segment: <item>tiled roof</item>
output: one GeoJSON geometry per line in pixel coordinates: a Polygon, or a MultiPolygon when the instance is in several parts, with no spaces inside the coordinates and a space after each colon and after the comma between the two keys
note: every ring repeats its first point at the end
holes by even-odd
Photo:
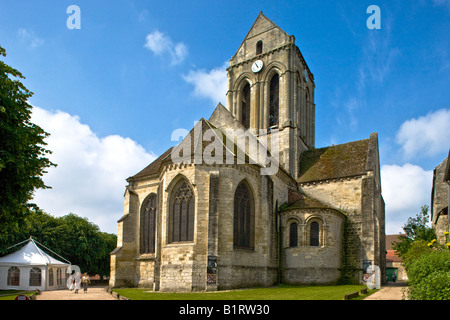
{"type": "Polygon", "coordinates": [[[143,177],[155,175],[159,173],[159,170],[163,162],[166,158],[170,156],[173,146],[166,151],[159,157],[141,171],[135,175],[129,178],[130,179],[140,178],[143,177]]]}
{"type": "Polygon", "coordinates": [[[398,257],[395,250],[387,250],[386,258],[386,262],[401,262],[402,260],[399,256],[398,257]]]}
{"type": "Polygon", "coordinates": [[[131,180],[151,176],[159,174],[162,165],[172,162],[172,152],[178,152],[177,156],[180,156],[180,161],[189,159],[191,163],[195,163],[195,155],[199,154],[203,155],[205,148],[211,144],[213,140],[203,139],[207,130],[214,130],[216,136],[214,137],[219,139],[222,146],[223,163],[227,163],[227,156],[231,155],[236,161],[236,157],[243,157],[241,160],[246,163],[253,163],[257,165],[256,160],[258,159],[250,159],[249,155],[246,152],[239,148],[237,144],[233,142],[231,146],[230,146],[224,133],[213,125],[202,117],[199,121],[184,139],[175,147],[169,149],[144,169],[127,180],[131,180]],[[183,158],[183,144],[188,148],[190,152],[186,159],[183,158]]]}
{"type": "Polygon", "coordinates": [[[309,150],[304,152],[301,158],[300,169],[300,176],[297,181],[300,183],[347,177],[358,176],[366,173],[366,165],[369,148],[369,139],[357,141],[318,149],[309,150]]]}

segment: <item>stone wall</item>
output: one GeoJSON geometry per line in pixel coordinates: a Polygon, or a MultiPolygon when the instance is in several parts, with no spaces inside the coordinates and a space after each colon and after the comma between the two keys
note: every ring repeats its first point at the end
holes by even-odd
{"type": "Polygon", "coordinates": [[[288,211],[283,213],[283,281],[289,284],[332,283],[337,281],[341,275],[340,270],[342,263],[342,244],[343,224],[345,217],[341,212],[333,209],[298,209],[288,211]],[[320,228],[319,246],[311,246],[309,242],[309,222],[314,221],[319,222],[320,228]],[[293,247],[289,247],[289,228],[291,223],[296,223],[298,226],[298,245],[293,247]]]}

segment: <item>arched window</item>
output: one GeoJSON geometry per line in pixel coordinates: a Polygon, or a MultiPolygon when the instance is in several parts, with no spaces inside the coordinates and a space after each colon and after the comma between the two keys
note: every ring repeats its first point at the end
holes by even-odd
{"type": "Polygon", "coordinates": [[[53,286],[54,284],[54,275],[53,268],[49,268],[48,275],[48,284],[49,286],[53,286]]]}
{"type": "Polygon", "coordinates": [[[310,223],[310,246],[319,246],[319,231],[320,227],[318,222],[314,221],[310,223]]]}
{"type": "Polygon", "coordinates": [[[275,74],[272,78],[270,82],[270,90],[269,111],[269,127],[273,126],[278,125],[279,121],[279,78],[278,74],[275,74]]]}
{"type": "Polygon", "coordinates": [[[19,286],[20,284],[20,269],[17,267],[13,266],[8,269],[8,275],[7,282],[8,286],[19,286]]]}
{"type": "Polygon", "coordinates": [[[256,47],[256,55],[258,55],[262,53],[263,47],[263,41],[261,40],[257,42],[256,47]]]}
{"type": "Polygon", "coordinates": [[[194,221],[195,211],[194,194],[192,189],[186,180],[182,180],[174,187],[170,204],[170,221],[169,242],[179,242],[194,241],[194,221]]]}
{"type": "Polygon", "coordinates": [[[140,253],[142,254],[155,252],[155,243],[156,225],[157,203],[157,198],[156,194],[151,194],[144,202],[141,208],[141,218],[140,222],[141,226],[140,253]]]}
{"type": "Polygon", "coordinates": [[[253,238],[254,232],[253,233],[254,225],[254,203],[252,193],[247,183],[243,181],[238,186],[235,193],[234,200],[234,213],[233,232],[234,246],[242,248],[253,248],[254,244],[253,238]]]}
{"type": "Polygon", "coordinates": [[[250,92],[250,84],[248,83],[243,87],[241,95],[242,98],[241,103],[241,122],[247,130],[250,126],[250,105],[251,101],[250,92]]]}
{"type": "Polygon", "coordinates": [[[289,247],[297,247],[298,245],[298,224],[294,222],[290,224],[289,233],[289,247]]]}
{"type": "Polygon", "coordinates": [[[33,267],[30,271],[29,282],[29,286],[41,286],[41,269],[36,267],[33,267]]]}

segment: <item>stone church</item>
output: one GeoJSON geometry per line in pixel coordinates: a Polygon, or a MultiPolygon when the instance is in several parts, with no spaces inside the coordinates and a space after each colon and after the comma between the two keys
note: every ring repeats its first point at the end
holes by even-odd
{"type": "Polygon", "coordinates": [[[315,149],[315,128],[314,77],[292,36],[282,30],[261,12],[230,62],[226,108],[220,102],[208,120],[201,118],[177,146],[171,148],[141,171],[128,179],[124,197],[124,215],[118,222],[118,246],[111,254],[111,269],[110,286],[138,286],[163,291],[217,290],[243,287],[270,286],[277,283],[296,284],[332,284],[340,281],[365,282],[369,266],[379,266],[385,279],[385,228],[384,203],[381,193],[380,170],[377,133],[371,133],[368,139],[315,149]]]}

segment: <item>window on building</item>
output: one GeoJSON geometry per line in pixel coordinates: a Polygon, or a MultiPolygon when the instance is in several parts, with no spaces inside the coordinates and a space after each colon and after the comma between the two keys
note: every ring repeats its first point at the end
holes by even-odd
{"type": "Polygon", "coordinates": [[[155,253],[155,243],[156,225],[157,203],[157,194],[151,194],[144,202],[141,208],[141,228],[140,251],[141,254],[150,253],[155,253]]]}
{"type": "Polygon", "coordinates": [[[57,285],[59,286],[63,284],[62,271],[62,269],[61,268],[57,268],[57,272],[56,270],[57,276],[57,285]]]}
{"type": "Polygon", "coordinates": [[[263,41],[261,40],[257,42],[256,47],[256,55],[258,55],[262,53],[263,47],[263,41]]]}
{"type": "Polygon", "coordinates": [[[42,276],[41,278],[42,273],[41,269],[36,267],[34,267],[30,270],[29,285],[30,286],[41,286],[41,282],[42,276]]]}
{"type": "Polygon", "coordinates": [[[297,247],[298,245],[298,224],[294,222],[290,224],[289,233],[289,247],[297,247]]]}
{"type": "Polygon", "coordinates": [[[234,246],[236,247],[253,249],[254,245],[253,241],[254,217],[254,203],[252,193],[247,183],[243,181],[238,186],[235,193],[234,200],[234,213],[233,232],[234,246]]]}
{"type": "Polygon", "coordinates": [[[272,78],[270,82],[270,90],[269,111],[269,127],[274,126],[279,124],[279,75],[275,74],[272,78]]]}
{"type": "Polygon", "coordinates": [[[194,194],[192,189],[188,183],[184,179],[176,185],[172,194],[170,210],[171,226],[169,242],[185,242],[194,240],[194,221],[195,211],[194,194]]]}
{"type": "Polygon", "coordinates": [[[250,86],[248,82],[243,88],[242,90],[241,97],[242,97],[241,104],[241,122],[244,126],[247,130],[250,126],[250,106],[251,102],[250,91],[250,86]]]}
{"type": "Polygon", "coordinates": [[[7,282],[8,286],[19,286],[20,284],[20,269],[17,267],[13,266],[8,269],[8,275],[7,282]]]}
{"type": "Polygon", "coordinates": [[[310,246],[319,246],[319,223],[314,221],[310,224],[310,246]]]}
{"type": "Polygon", "coordinates": [[[49,268],[48,275],[48,285],[50,286],[54,286],[54,275],[53,268],[49,268]]]}

